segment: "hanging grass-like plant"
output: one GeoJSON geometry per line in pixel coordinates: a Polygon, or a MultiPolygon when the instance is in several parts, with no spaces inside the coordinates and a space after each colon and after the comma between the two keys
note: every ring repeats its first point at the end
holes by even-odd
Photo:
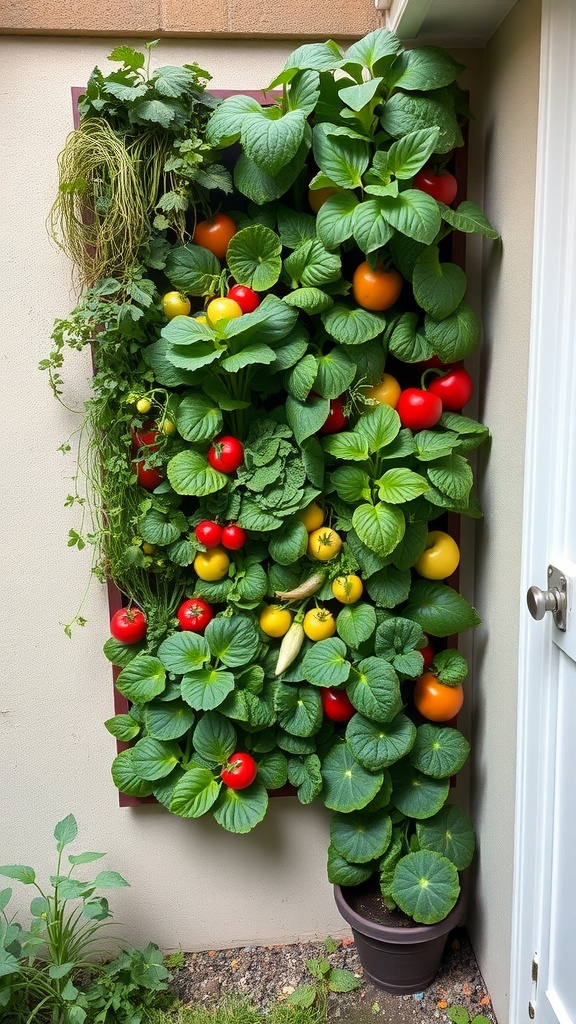
{"type": "Polygon", "coordinates": [[[59,158],[60,187],[50,215],[51,232],[57,243],[74,263],[81,286],[89,285],[102,278],[114,277],[122,279],[136,259],[139,249],[149,235],[148,199],[141,178],[139,152],[131,152],[125,137],[119,136],[106,121],[90,117],[69,135],[59,158]]]}

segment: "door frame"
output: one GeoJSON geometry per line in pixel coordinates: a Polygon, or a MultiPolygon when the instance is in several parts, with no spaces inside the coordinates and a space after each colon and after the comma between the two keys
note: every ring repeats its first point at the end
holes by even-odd
{"type": "Polygon", "coordinates": [[[569,482],[559,469],[575,458],[576,432],[573,404],[570,390],[576,377],[576,241],[576,193],[573,169],[576,165],[576,13],[571,0],[542,0],[542,20],[530,352],[528,385],[519,632],[517,741],[517,770],[511,956],[510,1022],[528,1021],[528,1003],[536,998],[536,983],[532,975],[532,959],[537,956],[541,981],[547,974],[548,949],[539,947],[551,882],[552,831],[541,826],[552,818],[554,786],[554,727],[557,689],[551,684],[561,654],[551,640],[552,621],[535,623],[528,614],[525,598],[526,589],[535,583],[545,589],[547,563],[561,563],[575,554],[567,546],[568,537],[562,507],[569,482]]]}

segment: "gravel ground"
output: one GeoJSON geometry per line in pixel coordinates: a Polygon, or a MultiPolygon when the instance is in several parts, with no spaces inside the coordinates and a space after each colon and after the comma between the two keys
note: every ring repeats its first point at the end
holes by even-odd
{"type": "MultiPolygon", "coordinates": [[[[205,951],[185,954],[185,966],[176,974],[174,985],[177,996],[184,1002],[213,1006],[221,996],[233,994],[248,997],[265,1012],[275,1000],[285,1000],[297,986],[311,981],[306,965],[306,960],[328,955],[331,966],[352,970],[362,981],[362,971],[352,939],[344,939],[336,952],[327,955],[322,942],[266,947],[247,946],[234,949],[205,951]]],[[[430,1022],[448,1022],[446,1008],[456,1005],[467,1007],[471,1018],[478,1014],[483,1014],[497,1024],[486,989],[465,930],[458,929],[449,937],[441,968],[433,985],[423,992],[404,996],[393,996],[363,982],[360,988],[351,993],[330,996],[328,1019],[347,1024],[366,1024],[382,1019],[394,1024],[426,1024],[430,1022]]]]}

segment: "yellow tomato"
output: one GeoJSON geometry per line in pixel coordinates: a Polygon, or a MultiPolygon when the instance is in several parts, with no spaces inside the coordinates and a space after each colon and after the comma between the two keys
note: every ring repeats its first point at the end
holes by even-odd
{"type": "Polygon", "coordinates": [[[342,547],[342,540],[336,531],[331,528],[322,527],[310,533],[307,551],[308,556],[317,560],[324,562],[330,560],[338,555],[342,547]]]}
{"type": "Polygon", "coordinates": [[[336,599],[342,604],[349,605],[356,603],[362,595],[363,591],[363,583],[359,576],[352,574],[337,577],[332,583],[332,591],[336,599]]]}
{"type": "Polygon", "coordinates": [[[318,189],[309,189],[308,194],[308,200],[310,207],[314,213],[317,213],[327,200],[331,196],[335,194],[340,190],[335,187],[330,186],[318,189]]]}
{"type": "Polygon", "coordinates": [[[266,606],[262,611],[259,618],[259,624],[264,633],[271,637],[278,638],[284,636],[288,631],[292,622],[292,613],[287,609],[277,606],[266,606]]]}
{"type": "Polygon", "coordinates": [[[167,417],[166,417],[161,421],[160,427],[163,433],[167,435],[173,434],[176,430],[176,426],[173,420],[167,417]]]}
{"type": "Polygon", "coordinates": [[[397,380],[390,374],[384,373],[380,382],[376,385],[367,389],[364,393],[364,397],[380,404],[386,404],[395,409],[401,393],[401,387],[397,380]]]}
{"type": "Polygon", "coordinates": [[[222,579],[226,576],[230,564],[230,560],[226,552],[222,547],[216,546],[204,552],[198,552],[194,560],[193,565],[195,571],[199,578],[205,581],[217,581],[222,579]]]}
{"type": "Polygon", "coordinates": [[[336,628],[336,623],[332,612],[325,608],[317,607],[308,611],[305,616],[303,622],[303,628],[306,635],[310,640],[317,641],[326,639],[334,635],[336,628]]]}
{"type": "Polygon", "coordinates": [[[142,542],[142,550],[144,554],[148,555],[152,555],[156,549],[154,545],[147,542],[142,542]]]}
{"type": "Polygon", "coordinates": [[[426,579],[441,580],[451,576],[458,566],[460,559],[460,550],[454,539],[443,531],[435,530],[428,533],[426,548],[414,565],[415,570],[426,579]]]}
{"type": "Polygon", "coordinates": [[[242,316],[242,310],[238,303],[231,299],[222,297],[213,299],[208,305],[206,311],[208,322],[213,325],[221,320],[237,318],[242,316]]]}
{"type": "Polygon", "coordinates": [[[304,509],[297,513],[297,517],[304,525],[308,533],[318,529],[324,523],[325,514],[318,504],[314,502],[304,509]]]}
{"type": "Polygon", "coordinates": [[[207,324],[208,320],[206,316],[202,314],[202,315],[195,316],[194,319],[198,322],[207,324]]]}
{"type": "Polygon", "coordinates": [[[190,300],[184,295],[176,291],[172,291],[165,294],[162,298],[162,308],[166,317],[170,319],[178,315],[189,315],[191,307],[190,300]]]}
{"type": "Polygon", "coordinates": [[[137,411],[142,414],[146,414],[150,411],[152,403],[149,399],[144,397],[138,400],[136,404],[137,411]]]}

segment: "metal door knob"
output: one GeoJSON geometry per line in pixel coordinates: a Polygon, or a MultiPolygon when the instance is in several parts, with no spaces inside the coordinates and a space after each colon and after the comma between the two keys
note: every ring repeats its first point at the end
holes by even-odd
{"type": "Polygon", "coordinates": [[[566,631],[567,603],[567,583],[566,576],[553,566],[548,566],[548,579],[549,589],[544,591],[537,586],[530,587],[527,592],[527,603],[530,614],[536,620],[542,620],[548,611],[552,612],[555,624],[562,631],[566,631]]]}

